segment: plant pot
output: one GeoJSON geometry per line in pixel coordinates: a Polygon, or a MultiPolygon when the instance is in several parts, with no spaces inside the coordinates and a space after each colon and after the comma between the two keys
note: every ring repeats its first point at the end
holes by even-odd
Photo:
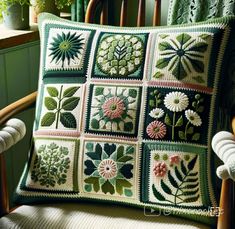
{"type": "Polygon", "coordinates": [[[57,8],[55,4],[55,1],[53,0],[49,0],[45,1],[45,3],[43,7],[38,7],[37,2],[38,1],[34,0],[32,2],[33,10],[32,15],[32,19],[34,23],[37,23],[37,17],[40,13],[45,12],[53,14],[59,16],[60,12],[57,8]]]}
{"type": "Polygon", "coordinates": [[[10,29],[21,30],[30,28],[29,27],[29,7],[30,6],[26,5],[21,6],[20,4],[16,3],[12,5],[11,5],[8,7],[6,12],[3,12],[3,17],[5,26],[10,29]]]}

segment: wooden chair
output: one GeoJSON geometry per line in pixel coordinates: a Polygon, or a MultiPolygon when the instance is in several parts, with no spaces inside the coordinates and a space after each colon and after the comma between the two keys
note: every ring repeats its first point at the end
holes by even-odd
{"type": "MultiPolygon", "coordinates": [[[[230,180],[223,180],[222,183],[220,198],[220,207],[223,211],[223,214],[220,214],[218,218],[217,228],[222,229],[227,229],[232,228],[233,223],[232,220],[234,212],[234,205],[233,207],[234,197],[233,189],[234,183],[230,180]]],[[[13,117],[19,113],[28,109],[29,108],[34,107],[37,95],[37,92],[35,92],[19,100],[0,110],[0,126],[6,122],[9,119],[13,117]]],[[[9,208],[8,194],[6,180],[6,167],[4,158],[4,154],[0,154],[0,216],[6,215],[14,210],[9,208]]],[[[97,9],[101,7],[100,24],[107,24],[108,18],[108,0],[90,0],[85,18],[85,22],[90,23],[94,23],[94,16],[97,9]]],[[[145,26],[145,0],[139,0],[138,14],[136,26],[145,26]]],[[[127,26],[127,0],[121,0],[120,22],[120,26],[127,26]]],[[[153,17],[153,26],[156,26],[160,24],[160,18],[161,0],[155,0],[154,10],[153,17]]],[[[235,116],[231,121],[234,134],[235,132],[235,116]]]]}

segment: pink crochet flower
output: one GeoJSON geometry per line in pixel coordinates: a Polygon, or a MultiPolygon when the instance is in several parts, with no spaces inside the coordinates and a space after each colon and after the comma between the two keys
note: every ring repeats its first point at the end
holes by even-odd
{"type": "Polygon", "coordinates": [[[111,159],[104,159],[99,165],[98,170],[100,175],[106,179],[110,179],[116,176],[117,174],[117,165],[115,161],[111,159]]]}
{"type": "Polygon", "coordinates": [[[123,101],[118,97],[113,97],[104,102],[104,104],[102,106],[103,111],[105,116],[111,119],[120,118],[123,113],[125,109],[125,105],[123,101]]]}
{"type": "Polygon", "coordinates": [[[162,122],[158,121],[154,121],[152,122],[147,126],[146,131],[148,135],[150,138],[159,139],[159,138],[162,139],[166,134],[166,127],[162,122]]]}
{"type": "Polygon", "coordinates": [[[170,164],[178,164],[180,160],[180,157],[177,155],[172,155],[171,157],[170,155],[169,161],[170,159],[170,164]]]}
{"type": "Polygon", "coordinates": [[[167,171],[167,166],[165,162],[156,162],[155,167],[154,165],[153,171],[155,175],[155,176],[159,177],[163,177],[166,173],[167,171]]]}

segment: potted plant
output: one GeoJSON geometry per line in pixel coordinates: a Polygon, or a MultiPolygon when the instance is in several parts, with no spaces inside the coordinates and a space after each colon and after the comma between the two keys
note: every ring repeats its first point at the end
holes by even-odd
{"type": "Polygon", "coordinates": [[[4,23],[7,28],[14,29],[27,29],[29,26],[29,10],[30,0],[1,0],[0,3],[0,15],[4,16],[3,17],[4,23]]]}
{"type": "Polygon", "coordinates": [[[70,6],[73,2],[75,0],[33,0],[32,3],[34,10],[33,21],[36,22],[37,22],[37,15],[42,12],[46,12],[51,13],[57,15],[59,15],[61,9],[66,8],[64,7],[70,6]]]}

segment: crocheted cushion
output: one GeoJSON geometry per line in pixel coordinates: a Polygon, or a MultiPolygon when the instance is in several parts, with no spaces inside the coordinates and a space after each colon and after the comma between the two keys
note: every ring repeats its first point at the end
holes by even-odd
{"type": "Polygon", "coordinates": [[[205,23],[184,26],[149,28],[119,28],[84,24],[63,20],[49,14],[41,14],[39,22],[41,41],[41,64],[35,125],[33,135],[33,144],[29,160],[16,192],[18,202],[25,203],[53,201],[97,200],[107,202],[125,204],[161,210],[206,222],[212,222],[215,217],[211,210],[217,206],[212,181],[214,174],[210,143],[212,134],[215,129],[213,122],[217,114],[218,89],[224,77],[223,73],[226,60],[225,50],[230,36],[230,25],[234,22],[233,18],[226,18],[205,23]]]}

